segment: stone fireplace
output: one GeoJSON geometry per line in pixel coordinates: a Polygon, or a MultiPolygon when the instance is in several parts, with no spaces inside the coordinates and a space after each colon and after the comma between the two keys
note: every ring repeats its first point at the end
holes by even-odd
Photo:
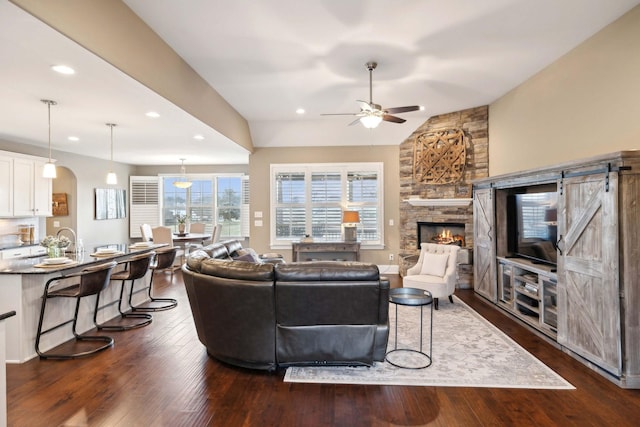
{"type": "MultiPolygon", "coordinates": [[[[483,106],[462,111],[431,117],[400,145],[400,273],[404,274],[408,268],[416,263],[421,242],[443,243],[455,243],[462,247],[458,262],[458,288],[473,288],[473,268],[472,264],[473,236],[472,180],[488,177],[488,106],[483,106]],[[458,129],[464,134],[464,168],[455,182],[439,183],[424,182],[415,175],[416,165],[414,161],[417,141],[426,134],[447,130],[458,129]]],[[[442,166],[437,172],[442,172],[442,166]]]]}

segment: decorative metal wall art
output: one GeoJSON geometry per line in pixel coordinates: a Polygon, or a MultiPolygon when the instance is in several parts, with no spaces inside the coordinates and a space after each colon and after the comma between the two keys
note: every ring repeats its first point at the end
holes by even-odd
{"type": "Polygon", "coordinates": [[[466,144],[464,131],[457,129],[450,129],[446,130],[420,134],[416,137],[414,145],[414,153],[413,176],[414,180],[430,184],[445,184],[458,182],[463,178],[466,161],[466,144]]]}

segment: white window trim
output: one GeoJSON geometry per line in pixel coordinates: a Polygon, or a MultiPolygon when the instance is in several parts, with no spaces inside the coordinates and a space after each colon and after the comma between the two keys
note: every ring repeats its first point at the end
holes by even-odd
{"type": "MultiPolygon", "coordinates": [[[[238,177],[244,180],[248,179],[248,175],[240,172],[236,172],[234,173],[188,173],[185,175],[188,180],[196,180],[211,179],[214,183],[213,192],[214,190],[214,201],[217,193],[217,177],[238,177]]],[[[161,173],[157,175],[159,179],[158,187],[159,195],[158,219],[160,223],[164,223],[164,219],[163,215],[164,209],[164,178],[179,177],[183,175],[179,173],[161,173]]],[[[234,236],[238,238],[245,238],[249,237],[249,207],[244,204],[241,204],[241,219],[242,223],[241,228],[243,236],[234,236]]],[[[213,208],[214,210],[213,214],[215,218],[214,225],[217,224],[217,206],[214,204],[213,208]]]]}
{"type": "MultiPolygon", "coordinates": [[[[270,249],[290,249],[292,240],[276,240],[276,211],[277,203],[275,190],[276,186],[275,178],[278,173],[303,172],[308,176],[315,172],[338,172],[342,175],[343,192],[341,205],[343,210],[356,207],[361,203],[350,203],[346,200],[347,194],[347,183],[346,176],[348,172],[370,171],[376,171],[378,178],[378,202],[379,218],[378,222],[379,234],[379,241],[373,243],[361,242],[361,249],[384,249],[384,162],[354,162],[350,163],[311,163],[289,164],[270,164],[270,216],[273,220],[270,223],[270,249]]],[[[306,206],[308,210],[310,205],[310,187],[307,186],[306,206]]],[[[312,226],[307,223],[307,227],[312,226]]]]}

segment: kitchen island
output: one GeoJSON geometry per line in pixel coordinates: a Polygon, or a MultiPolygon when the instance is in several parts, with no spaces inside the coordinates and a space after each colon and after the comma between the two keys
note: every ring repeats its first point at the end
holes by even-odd
{"type": "MultiPolygon", "coordinates": [[[[53,277],[69,275],[81,271],[86,267],[112,261],[123,263],[132,255],[147,252],[166,245],[161,244],[144,246],[123,244],[86,245],[86,251],[78,253],[66,253],[68,260],[63,264],[47,265],[43,256],[0,261],[0,312],[16,311],[16,315],[6,320],[6,357],[8,363],[22,363],[36,356],[35,341],[44,288],[47,281],[53,277]]],[[[61,298],[48,301],[44,328],[72,318],[75,306],[75,299],[67,298],[61,298]]],[[[119,316],[117,304],[112,304],[120,297],[120,284],[113,283],[100,294],[101,308],[97,321],[101,323],[119,316]]],[[[95,328],[93,317],[95,305],[95,296],[82,298],[78,318],[77,331],[83,333],[95,328]]],[[[73,335],[70,327],[56,330],[42,337],[40,347],[45,351],[72,339],[73,335]]],[[[148,298],[147,292],[134,293],[133,304],[139,304],[148,298]]],[[[135,289],[142,289],[149,284],[149,272],[142,283],[136,282],[135,289]]],[[[128,299],[123,298],[122,311],[129,310],[128,299]]],[[[127,296],[131,285],[127,282],[125,290],[127,296]]],[[[123,266],[117,266],[114,271],[121,270],[123,266]]]]}

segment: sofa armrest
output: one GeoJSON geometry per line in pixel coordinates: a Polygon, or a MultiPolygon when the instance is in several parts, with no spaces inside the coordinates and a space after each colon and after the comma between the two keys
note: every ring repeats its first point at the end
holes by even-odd
{"type": "Polygon", "coordinates": [[[388,323],[389,296],[390,286],[390,280],[386,277],[380,277],[379,290],[380,288],[380,295],[378,311],[378,324],[384,324],[388,323]]]}

